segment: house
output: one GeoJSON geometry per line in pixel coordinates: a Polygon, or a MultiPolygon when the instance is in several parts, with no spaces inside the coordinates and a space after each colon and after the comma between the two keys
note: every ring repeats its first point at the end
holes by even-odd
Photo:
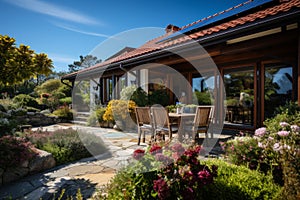
{"type": "Polygon", "coordinates": [[[170,104],[175,104],[180,98],[183,93],[187,103],[208,104],[214,104],[217,109],[217,120],[224,122],[224,128],[245,129],[253,130],[258,127],[262,126],[265,119],[273,116],[275,108],[289,101],[300,101],[300,9],[300,0],[250,0],[216,14],[181,27],[173,25],[167,25],[165,34],[147,42],[140,47],[118,55],[94,66],[62,77],[62,82],[69,79],[75,87],[77,81],[88,79],[93,81],[99,88],[97,92],[99,101],[104,104],[113,98],[119,98],[121,88],[131,84],[136,84],[148,92],[155,90],[158,86],[163,85],[170,98],[170,104]]]}

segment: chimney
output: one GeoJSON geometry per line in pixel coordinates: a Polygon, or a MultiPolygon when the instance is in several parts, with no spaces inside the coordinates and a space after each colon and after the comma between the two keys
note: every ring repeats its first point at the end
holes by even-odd
{"type": "Polygon", "coordinates": [[[165,28],[166,33],[172,32],[176,32],[180,30],[180,28],[174,25],[170,24],[166,26],[168,27],[165,28]]]}

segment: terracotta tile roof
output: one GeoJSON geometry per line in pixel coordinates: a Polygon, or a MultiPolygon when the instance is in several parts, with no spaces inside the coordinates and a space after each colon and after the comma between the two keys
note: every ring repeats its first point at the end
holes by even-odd
{"type": "MultiPolygon", "coordinates": [[[[132,58],[136,57],[159,50],[173,46],[195,39],[232,28],[248,23],[254,22],[256,20],[265,18],[268,16],[275,15],[284,12],[288,11],[295,7],[300,8],[300,0],[291,0],[268,8],[237,18],[203,30],[198,31],[189,35],[183,35],[176,39],[164,42],[156,43],[169,36],[172,32],[167,33],[161,36],[147,42],[143,45],[136,49],[106,61],[98,64],[89,68],[84,69],[79,72],[83,72],[89,71],[98,68],[106,66],[110,64],[126,60],[132,58]]],[[[229,11],[230,10],[234,9],[249,3],[254,0],[250,0],[246,2],[238,5],[216,14],[197,21],[187,25],[180,28],[182,30],[194,25],[198,23],[229,11]]],[[[78,72],[75,72],[67,75],[64,77],[68,77],[77,74],[78,72]]]]}

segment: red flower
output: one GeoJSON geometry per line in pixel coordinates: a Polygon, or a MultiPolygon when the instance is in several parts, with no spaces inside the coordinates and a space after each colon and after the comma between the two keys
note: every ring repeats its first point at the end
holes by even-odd
{"type": "Polygon", "coordinates": [[[144,156],[145,152],[145,150],[140,149],[136,149],[133,154],[133,158],[137,160],[139,160],[144,156]]]}
{"type": "Polygon", "coordinates": [[[158,145],[155,145],[151,146],[151,147],[149,151],[152,155],[154,155],[158,153],[162,153],[162,147],[158,145]]]}

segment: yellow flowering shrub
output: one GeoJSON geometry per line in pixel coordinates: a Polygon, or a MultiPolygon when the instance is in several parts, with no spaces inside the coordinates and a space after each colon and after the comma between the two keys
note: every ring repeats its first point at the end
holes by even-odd
{"type": "MultiPolygon", "coordinates": [[[[105,112],[103,116],[103,119],[107,121],[116,121],[116,124],[125,127],[129,125],[132,126],[132,125],[131,121],[135,123],[135,112],[134,110],[136,106],[136,104],[134,101],[130,100],[111,100],[109,102],[105,112]]],[[[123,129],[122,127],[119,128],[123,129]]]]}

